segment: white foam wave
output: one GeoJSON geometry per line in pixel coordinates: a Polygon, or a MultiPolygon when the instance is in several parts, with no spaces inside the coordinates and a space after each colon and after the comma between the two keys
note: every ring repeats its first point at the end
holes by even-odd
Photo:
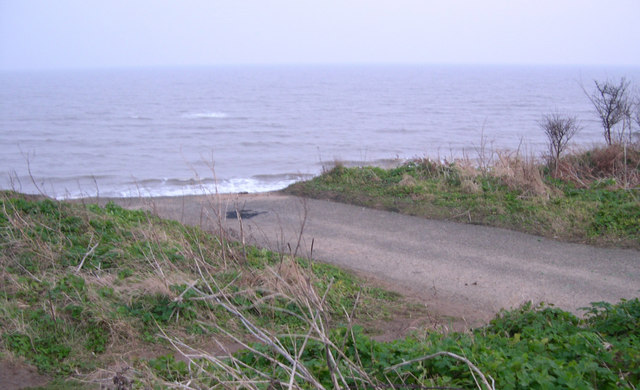
{"type": "MultiPolygon", "coordinates": [[[[124,198],[147,197],[178,196],[197,195],[203,195],[235,193],[257,193],[274,191],[282,189],[300,180],[298,179],[287,179],[275,181],[267,181],[250,178],[235,178],[214,183],[210,181],[178,185],[170,185],[167,180],[159,183],[150,183],[117,187],[109,189],[101,188],[99,195],[101,197],[111,197],[124,198]]],[[[63,196],[53,196],[61,200],[66,199],[74,199],[98,196],[94,191],[77,191],[73,192],[65,191],[63,196]]]]}
{"type": "Polygon", "coordinates": [[[130,119],[141,120],[148,121],[153,119],[154,118],[144,116],[136,115],[129,115],[128,118],[130,119]]]}
{"type": "Polygon", "coordinates": [[[227,118],[228,116],[229,115],[223,112],[201,112],[199,113],[191,113],[183,114],[182,116],[183,118],[194,119],[218,119],[227,118]]]}

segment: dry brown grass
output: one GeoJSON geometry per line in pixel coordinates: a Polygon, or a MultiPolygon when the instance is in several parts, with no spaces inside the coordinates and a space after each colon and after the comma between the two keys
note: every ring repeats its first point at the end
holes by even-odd
{"type": "Polygon", "coordinates": [[[398,184],[398,185],[406,187],[414,187],[417,183],[415,179],[411,176],[407,174],[404,174],[401,180],[398,184]]]}
{"type": "Polygon", "coordinates": [[[475,181],[472,179],[463,179],[461,182],[461,190],[465,193],[471,194],[475,194],[480,193],[481,189],[479,184],[475,181]]]}
{"type": "Polygon", "coordinates": [[[485,155],[472,158],[466,155],[450,163],[446,161],[442,162],[432,160],[427,158],[415,160],[416,163],[426,168],[434,174],[447,178],[451,169],[459,176],[464,193],[476,193],[480,190],[477,177],[496,177],[510,189],[521,191],[524,196],[541,196],[548,197],[550,190],[544,182],[541,162],[531,154],[525,154],[520,151],[493,150],[489,152],[485,151],[485,155]]]}
{"type": "MultiPolygon", "coordinates": [[[[235,388],[258,389],[264,388],[313,389],[326,389],[321,380],[305,365],[302,357],[311,341],[321,343],[327,370],[334,388],[351,388],[349,382],[355,382],[358,388],[404,388],[403,384],[396,384],[391,379],[391,371],[415,362],[446,355],[465,363],[472,372],[478,389],[496,389],[492,377],[483,374],[468,358],[446,351],[442,351],[388,368],[389,376],[386,383],[374,377],[365,370],[358,354],[348,357],[344,347],[349,338],[355,343],[355,335],[353,329],[355,308],[343,308],[348,330],[342,342],[330,339],[331,325],[326,301],[333,282],[329,283],[324,291],[319,291],[312,282],[313,276],[301,268],[293,258],[286,256],[279,265],[264,268],[261,287],[269,287],[297,308],[296,312],[279,309],[303,321],[303,330],[293,333],[289,332],[283,337],[260,325],[244,314],[244,308],[236,306],[226,293],[210,299],[238,320],[255,341],[270,348],[265,350],[252,343],[248,343],[219,327],[221,337],[231,339],[243,348],[270,363],[261,368],[249,366],[231,352],[223,356],[212,354],[200,347],[185,342],[182,338],[163,332],[165,338],[188,364],[192,373],[187,382],[165,382],[167,386],[192,389],[209,387],[211,379],[221,388],[235,388]],[[265,372],[267,366],[281,370],[287,374],[288,380],[284,381],[275,377],[270,369],[265,372]],[[285,338],[299,346],[292,350],[284,346],[285,338]]],[[[214,340],[222,345],[223,340],[214,335],[214,340]]],[[[210,286],[210,289],[219,289],[219,286],[210,286]]]]}
{"type": "MultiPolygon", "coordinates": [[[[477,193],[477,177],[496,177],[510,189],[520,191],[523,196],[548,198],[554,190],[545,183],[545,170],[552,177],[573,182],[579,187],[590,187],[596,182],[608,179],[607,188],[638,188],[640,184],[640,144],[616,144],[608,146],[595,147],[585,151],[575,151],[564,156],[559,161],[557,170],[551,168],[549,158],[538,158],[531,153],[525,154],[520,151],[494,150],[472,159],[466,154],[461,158],[443,162],[426,158],[412,160],[417,164],[427,169],[429,173],[446,179],[452,168],[459,175],[463,191],[469,193],[477,193]]],[[[404,177],[400,185],[411,184],[404,177]]]]}
{"type": "Polygon", "coordinates": [[[549,190],[543,180],[541,168],[536,159],[531,155],[522,155],[519,153],[512,153],[500,152],[494,168],[493,174],[501,179],[504,184],[510,189],[523,191],[523,195],[528,196],[548,196],[549,190]]]}
{"type": "Polygon", "coordinates": [[[597,147],[587,151],[573,153],[561,159],[558,170],[558,178],[571,181],[582,187],[587,187],[600,180],[613,178],[616,182],[610,181],[608,186],[616,188],[637,188],[640,184],[640,146],[631,144],[627,145],[615,144],[609,146],[597,147]]]}

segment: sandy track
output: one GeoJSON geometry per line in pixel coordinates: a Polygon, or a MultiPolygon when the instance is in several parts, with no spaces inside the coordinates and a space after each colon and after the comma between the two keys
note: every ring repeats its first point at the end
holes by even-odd
{"type": "MultiPolygon", "coordinates": [[[[306,218],[299,253],[308,257],[313,240],[313,259],[335,264],[382,283],[387,287],[418,299],[438,314],[463,319],[473,325],[484,323],[502,308],[515,307],[528,300],[552,303],[558,307],[578,313],[578,309],[596,301],[616,302],[621,298],[640,297],[640,252],[633,250],[594,248],[590,246],[558,242],[544,238],[502,229],[430,220],[326,201],[305,199],[278,194],[226,195],[216,201],[206,197],[188,197],[118,200],[124,207],[152,209],[161,216],[215,230],[216,208],[221,207],[223,216],[237,208],[244,211],[243,232],[248,242],[278,250],[295,250],[306,208],[306,218]]],[[[224,225],[239,235],[240,225],[237,219],[227,218],[224,225]]]]}

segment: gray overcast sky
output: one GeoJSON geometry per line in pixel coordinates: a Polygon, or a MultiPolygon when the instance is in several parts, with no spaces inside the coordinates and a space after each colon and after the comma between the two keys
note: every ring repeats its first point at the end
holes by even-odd
{"type": "Polygon", "coordinates": [[[421,0],[323,0],[319,1],[289,0],[184,0],[180,1],[152,0],[0,0],[0,69],[68,68],[128,66],[300,63],[440,63],[640,65],[640,0],[421,0]]]}

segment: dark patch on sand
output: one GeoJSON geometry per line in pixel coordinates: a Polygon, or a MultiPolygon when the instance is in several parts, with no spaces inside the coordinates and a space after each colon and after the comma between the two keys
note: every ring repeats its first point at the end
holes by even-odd
{"type": "Polygon", "coordinates": [[[235,211],[237,210],[228,211],[226,214],[226,218],[229,219],[236,219],[238,218],[238,214],[239,212],[241,218],[244,219],[250,219],[258,215],[267,213],[265,212],[267,211],[255,211],[247,209],[248,210],[243,210],[235,211]]]}

